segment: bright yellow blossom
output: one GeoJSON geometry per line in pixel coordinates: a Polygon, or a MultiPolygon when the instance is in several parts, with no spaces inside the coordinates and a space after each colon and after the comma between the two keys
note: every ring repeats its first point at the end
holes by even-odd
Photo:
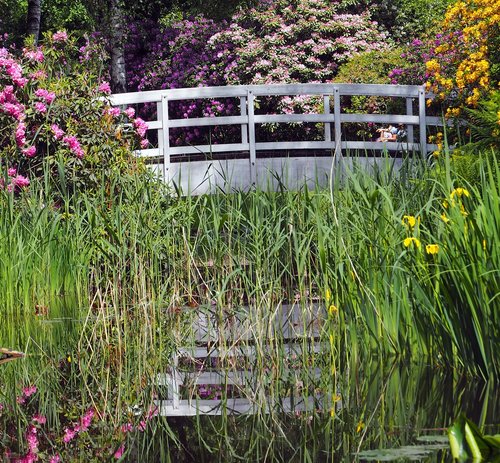
{"type": "Polygon", "coordinates": [[[416,224],[417,220],[414,216],[406,215],[402,217],[402,224],[410,228],[414,228],[416,224]]]}
{"type": "Polygon", "coordinates": [[[456,196],[459,198],[463,197],[461,196],[470,197],[470,194],[467,189],[461,188],[460,187],[455,189],[451,192],[450,197],[452,199],[456,196]]]}
{"type": "Polygon", "coordinates": [[[414,244],[416,248],[420,248],[421,244],[419,240],[417,238],[413,237],[409,237],[404,239],[403,243],[406,248],[409,248],[412,244],[412,243],[414,244]]]}
{"type": "Polygon", "coordinates": [[[439,251],[439,245],[437,244],[430,244],[426,245],[426,253],[432,255],[436,255],[439,251]]]}

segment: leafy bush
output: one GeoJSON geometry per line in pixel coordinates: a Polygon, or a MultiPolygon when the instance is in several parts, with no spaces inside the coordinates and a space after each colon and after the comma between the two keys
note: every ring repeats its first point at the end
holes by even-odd
{"type": "MultiPolygon", "coordinates": [[[[340,10],[340,6],[324,0],[295,2],[277,0],[273,1],[261,1],[258,6],[235,14],[229,23],[217,23],[200,16],[174,23],[160,31],[156,29],[149,32],[140,27],[134,27],[127,49],[127,60],[132,63],[128,77],[131,87],[139,90],[220,85],[261,84],[273,84],[301,82],[329,82],[334,78],[340,66],[358,53],[375,50],[381,52],[390,48],[390,42],[386,34],[380,31],[377,24],[371,21],[368,13],[347,14],[340,10]],[[153,44],[150,49],[137,49],[137,37],[152,33],[147,40],[153,44]]],[[[234,115],[237,107],[230,101],[213,100],[207,103],[174,103],[173,108],[174,117],[234,115]]],[[[260,112],[314,112],[321,109],[322,99],[297,96],[260,101],[260,112]]],[[[172,131],[171,143],[197,142],[204,136],[203,131],[172,131]]],[[[274,126],[269,126],[260,136],[275,139],[282,133],[274,126]]],[[[212,133],[210,142],[218,142],[217,133],[212,133]]],[[[309,135],[314,138],[314,127],[309,135]]]]}
{"type": "Polygon", "coordinates": [[[102,50],[93,55],[88,54],[91,46],[79,48],[75,39],[61,31],[46,36],[44,44],[38,48],[28,44],[19,55],[5,48],[0,48],[0,157],[6,174],[7,187],[13,190],[29,185],[28,176],[42,176],[60,187],[63,192],[94,188],[115,172],[123,172],[136,167],[131,152],[144,134],[144,127],[140,119],[134,119],[130,110],[123,113],[118,109],[109,107],[106,97],[110,92],[109,84],[102,80],[103,70],[99,61],[90,56],[102,56],[102,50]],[[131,129],[135,127],[141,136],[131,129]]]}

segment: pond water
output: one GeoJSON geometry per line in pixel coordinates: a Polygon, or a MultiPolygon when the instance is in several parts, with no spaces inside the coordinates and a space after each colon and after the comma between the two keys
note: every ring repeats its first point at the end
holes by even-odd
{"type": "Polygon", "coordinates": [[[335,420],[323,413],[316,413],[310,416],[286,416],[279,424],[270,419],[265,426],[260,426],[249,417],[230,418],[206,417],[199,419],[169,419],[170,423],[185,442],[188,451],[176,454],[174,461],[235,461],[231,456],[235,452],[245,461],[277,461],[290,462],[315,461],[348,462],[389,461],[432,463],[453,462],[449,449],[446,429],[462,411],[473,421],[481,425],[487,434],[499,433],[500,398],[495,384],[464,377],[431,365],[386,365],[376,362],[371,364],[351,368],[345,383],[340,386],[341,405],[337,408],[335,420]],[[199,431],[206,447],[200,446],[199,431]],[[248,448],[253,445],[253,452],[248,448]]]}

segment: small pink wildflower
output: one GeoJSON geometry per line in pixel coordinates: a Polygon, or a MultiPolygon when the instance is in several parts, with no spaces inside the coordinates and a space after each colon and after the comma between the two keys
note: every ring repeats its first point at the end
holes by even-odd
{"type": "Polygon", "coordinates": [[[23,388],[23,396],[27,398],[31,396],[37,392],[37,387],[33,385],[34,386],[30,386],[23,388]]]}
{"type": "Polygon", "coordinates": [[[141,139],[140,144],[141,148],[143,149],[147,149],[149,145],[149,141],[146,139],[141,139]]]}
{"type": "Polygon", "coordinates": [[[94,416],[94,411],[91,407],[84,415],[81,419],[80,421],[81,427],[81,431],[87,431],[91,423],[94,416]]]}
{"type": "Polygon", "coordinates": [[[114,454],[114,458],[119,459],[123,456],[125,450],[125,446],[123,443],[116,451],[114,454]]]}
{"type": "Polygon", "coordinates": [[[133,425],[131,423],[127,423],[123,425],[122,424],[121,428],[120,428],[123,433],[132,432],[133,430],[133,425]]]}
{"type": "Polygon", "coordinates": [[[39,460],[38,455],[35,454],[30,451],[20,460],[20,463],[33,463],[39,460]]]}
{"type": "Polygon", "coordinates": [[[134,117],[135,113],[135,109],[131,107],[128,107],[127,109],[123,111],[129,119],[132,119],[134,117]]]}
{"type": "Polygon", "coordinates": [[[35,156],[36,152],[36,148],[35,146],[31,146],[29,147],[22,150],[22,151],[25,156],[30,158],[35,156]]]}
{"type": "MultiPolygon", "coordinates": [[[[17,175],[17,168],[9,168],[7,172],[9,177],[13,177],[17,175]]],[[[0,409],[1,411],[1,406],[0,409]]]]}
{"type": "Polygon", "coordinates": [[[63,442],[68,443],[75,437],[76,433],[76,432],[74,429],[70,428],[65,428],[65,433],[63,437],[63,442]]]}
{"type": "MultiPolygon", "coordinates": [[[[17,396],[16,398],[16,402],[20,405],[24,405],[26,401],[26,400],[24,396],[17,396]]],[[[9,184],[7,188],[8,191],[12,191],[13,187],[12,184],[9,184]],[[12,188],[9,188],[10,187],[12,188]]]]}
{"type": "Polygon", "coordinates": [[[146,430],[147,424],[145,420],[141,420],[137,428],[139,431],[144,432],[146,430]]]}
{"type": "Polygon", "coordinates": [[[29,425],[26,434],[26,438],[28,445],[29,451],[33,453],[37,453],[39,443],[37,435],[37,429],[34,425],[29,425]]]}
{"type": "Polygon", "coordinates": [[[32,418],[33,421],[38,423],[42,425],[46,423],[46,418],[44,415],[38,414],[34,414],[32,418]]]}
{"type": "Polygon", "coordinates": [[[58,140],[62,139],[65,134],[65,132],[56,124],[52,124],[51,127],[51,129],[55,139],[58,140]]]}
{"type": "Polygon", "coordinates": [[[66,31],[57,31],[59,32],[54,33],[52,37],[53,41],[56,42],[65,42],[68,38],[68,36],[66,31]]]}
{"type": "Polygon", "coordinates": [[[52,456],[49,461],[49,463],[59,463],[61,459],[59,454],[55,454],[57,455],[52,456]]]}
{"type": "Polygon", "coordinates": [[[111,92],[111,88],[109,83],[105,81],[101,83],[98,88],[98,91],[106,94],[110,94],[111,92]]]}
{"type": "Polygon", "coordinates": [[[47,108],[45,104],[41,102],[36,102],[35,105],[35,110],[40,113],[45,113],[47,112],[47,108]]]}

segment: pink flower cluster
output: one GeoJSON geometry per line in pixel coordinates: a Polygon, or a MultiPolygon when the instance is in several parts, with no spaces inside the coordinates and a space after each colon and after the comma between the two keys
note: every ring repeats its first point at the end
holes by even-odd
{"type": "Polygon", "coordinates": [[[65,143],[73,154],[80,159],[84,157],[84,151],[81,146],[79,142],[75,136],[65,136],[62,141],[65,143]]]}
{"type": "Polygon", "coordinates": [[[61,140],[65,134],[65,132],[56,124],[52,124],[51,126],[51,130],[56,140],[61,140]]]}
{"type": "Polygon", "coordinates": [[[95,411],[91,408],[80,418],[79,422],[70,427],[65,428],[65,432],[63,438],[63,442],[68,443],[76,437],[78,433],[88,431],[88,430],[95,415],[95,411]]]}
{"type": "Polygon", "coordinates": [[[43,62],[44,58],[44,54],[40,48],[38,48],[35,50],[30,50],[26,48],[23,48],[23,55],[28,59],[35,62],[43,62]]]}
{"type": "Polygon", "coordinates": [[[35,95],[40,98],[44,100],[47,104],[51,104],[55,98],[56,94],[45,89],[38,89],[35,91],[35,95]]]}
{"type": "Polygon", "coordinates": [[[68,37],[67,32],[63,30],[64,31],[59,31],[53,34],[52,39],[55,42],[63,42],[67,41],[68,37]]]}
{"type": "Polygon", "coordinates": [[[111,88],[109,83],[105,81],[101,83],[98,88],[98,91],[102,93],[109,94],[111,93],[111,88]]]}
{"type": "Polygon", "coordinates": [[[24,87],[28,80],[23,77],[23,73],[22,68],[10,55],[8,51],[4,48],[0,48],[0,69],[5,69],[5,71],[16,85],[19,87],[24,87]]]}
{"type": "MultiPolygon", "coordinates": [[[[30,386],[23,388],[22,395],[16,398],[16,402],[21,405],[25,403],[27,398],[31,397],[33,395],[37,392],[37,387],[33,385],[34,386],[30,386]]],[[[9,172],[9,176],[13,176],[16,175],[17,171],[16,169],[9,169],[8,174],[9,172]]]]}

